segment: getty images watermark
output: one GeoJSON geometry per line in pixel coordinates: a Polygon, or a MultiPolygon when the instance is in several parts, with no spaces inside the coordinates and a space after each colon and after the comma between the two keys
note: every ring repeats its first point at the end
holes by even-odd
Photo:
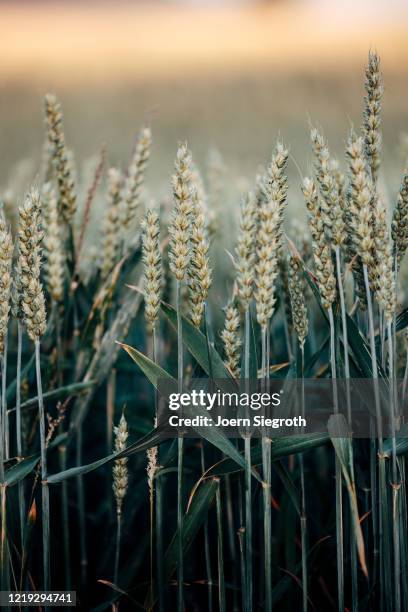
{"type": "Polygon", "coordinates": [[[233,381],[229,379],[194,379],[180,390],[172,380],[164,379],[159,381],[158,427],[166,437],[195,437],[203,435],[203,429],[220,428],[227,437],[260,436],[269,435],[273,437],[320,433],[327,433],[328,420],[335,412],[344,415],[350,435],[360,438],[369,438],[377,435],[377,408],[381,417],[382,436],[390,436],[392,432],[391,423],[395,425],[397,436],[408,438],[408,403],[402,392],[402,381],[395,380],[391,396],[388,382],[369,379],[335,380],[328,379],[252,380],[233,381]]]}

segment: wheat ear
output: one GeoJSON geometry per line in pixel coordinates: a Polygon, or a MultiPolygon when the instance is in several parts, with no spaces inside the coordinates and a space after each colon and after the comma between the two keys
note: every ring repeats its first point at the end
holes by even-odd
{"type": "Polygon", "coordinates": [[[397,266],[399,267],[402,260],[408,247],[408,167],[405,171],[401,186],[399,191],[396,205],[393,214],[391,229],[392,230],[393,248],[393,255],[396,260],[397,266]]]}
{"type": "Polygon", "coordinates": [[[276,300],[275,293],[275,282],[279,271],[278,262],[282,241],[282,235],[283,215],[286,203],[287,187],[287,180],[285,172],[288,156],[288,152],[281,143],[278,143],[264,177],[262,185],[262,196],[261,203],[258,213],[258,224],[256,245],[255,286],[255,295],[257,319],[261,327],[265,329],[273,314],[276,300]]]}
{"type": "Polygon", "coordinates": [[[308,331],[308,322],[307,309],[305,301],[305,282],[301,265],[299,259],[292,255],[289,259],[289,270],[288,281],[291,304],[291,308],[293,324],[298,340],[300,346],[303,347],[308,331]]]}
{"type": "Polygon", "coordinates": [[[150,128],[144,127],[140,132],[138,139],[128,170],[123,187],[123,191],[121,195],[121,202],[120,206],[121,210],[123,226],[125,230],[129,229],[136,217],[139,207],[140,209],[144,181],[145,177],[147,164],[150,156],[152,138],[150,128]]]}
{"type": "Polygon", "coordinates": [[[192,200],[191,231],[191,257],[188,270],[189,298],[190,304],[190,315],[192,321],[196,327],[200,327],[204,312],[206,302],[211,284],[212,276],[212,272],[209,263],[209,244],[205,214],[205,204],[206,200],[201,181],[197,171],[193,173],[192,185],[193,183],[192,200]]]}
{"type": "Polygon", "coordinates": [[[155,210],[149,209],[146,213],[145,217],[142,223],[142,250],[144,265],[144,284],[145,306],[145,316],[150,332],[154,329],[157,323],[158,316],[162,294],[163,284],[163,278],[162,257],[160,243],[160,223],[159,216],[155,210]]]}
{"type": "Polygon", "coordinates": [[[63,119],[60,104],[55,96],[51,94],[47,94],[45,98],[45,116],[48,139],[51,146],[53,164],[54,164],[59,193],[59,210],[67,224],[71,224],[77,209],[77,202],[75,184],[71,158],[66,146],[63,128],[63,119]]]}
{"type": "Polygon", "coordinates": [[[46,281],[48,292],[54,302],[58,303],[62,300],[64,287],[64,264],[62,250],[61,238],[56,196],[55,192],[50,183],[46,183],[43,187],[42,192],[42,201],[44,209],[45,229],[44,245],[46,281]]]}
{"type": "Polygon", "coordinates": [[[371,173],[371,177],[374,185],[376,185],[378,176],[378,172],[380,165],[380,159],[382,139],[381,130],[381,103],[384,89],[380,69],[380,60],[378,55],[374,52],[369,52],[368,65],[366,69],[365,89],[366,91],[363,118],[364,149],[371,173]]]}
{"type": "MultiPolygon", "coordinates": [[[[113,484],[112,486],[116,503],[117,525],[117,535],[114,574],[114,583],[118,584],[118,575],[120,555],[121,535],[122,512],[124,499],[126,495],[128,487],[128,469],[127,464],[128,460],[127,456],[114,460],[113,471],[113,484]]],[[[125,416],[122,413],[118,426],[114,426],[114,434],[115,438],[114,451],[118,453],[125,450],[128,437],[128,428],[125,416]]]]}
{"type": "Polygon", "coordinates": [[[235,264],[237,275],[238,295],[244,307],[247,308],[252,297],[254,286],[254,267],[256,259],[256,245],[257,215],[256,201],[253,192],[248,192],[242,200],[237,243],[235,251],[235,264]]]}
{"type": "Polygon", "coordinates": [[[119,254],[120,226],[120,216],[119,211],[120,195],[122,183],[122,175],[119,169],[113,168],[108,169],[108,181],[107,208],[103,224],[102,235],[102,255],[100,265],[101,276],[102,280],[106,280],[117,262],[119,254]]]}
{"type": "Polygon", "coordinates": [[[47,467],[45,417],[42,389],[40,354],[40,341],[46,329],[46,314],[44,294],[40,280],[41,256],[41,243],[43,236],[41,225],[40,195],[37,189],[33,188],[26,198],[23,206],[19,209],[18,258],[18,270],[21,287],[21,307],[23,315],[23,321],[28,335],[35,345],[35,357],[38,401],[40,428],[41,462],[42,496],[43,555],[44,590],[48,590],[50,579],[50,524],[49,493],[47,479],[47,467]]]}
{"type": "Polygon", "coordinates": [[[240,375],[240,370],[239,366],[242,343],[240,336],[240,318],[238,310],[232,302],[225,307],[225,315],[224,328],[221,333],[226,360],[226,364],[235,379],[238,379],[240,375]]]}

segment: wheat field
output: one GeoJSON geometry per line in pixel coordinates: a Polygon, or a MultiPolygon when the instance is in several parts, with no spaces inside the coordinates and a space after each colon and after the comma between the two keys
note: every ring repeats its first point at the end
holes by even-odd
{"type": "MultiPolygon", "coordinates": [[[[217,121],[209,114],[190,140],[176,96],[168,114],[180,113],[164,137],[153,112],[144,117],[127,161],[119,163],[119,146],[108,142],[112,127],[105,128],[106,141],[90,160],[84,120],[74,131],[85,162],[78,163],[70,136],[72,119],[63,115],[64,96],[44,95],[43,123],[22,163],[4,168],[0,231],[0,336],[1,366],[0,475],[1,509],[0,567],[2,591],[76,590],[78,606],[85,610],[328,610],[408,610],[408,535],[405,458],[408,447],[404,411],[408,373],[407,311],[408,185],[408,145],[401,99],[391,95],[388,110],[380,57],[370,50],[365,70],[345,94],[350,116],[323,101],[298,115],[296,95],[285,112],[296,119],[286,135],[278,129],[279,113],[268,131],[261,116],[253,124],[254,136],[231,132],[223,155],[215,146],[223,112],[222,97],[217,121]],[[225,380],[238,388],[242,381],[326,379],[336,388],[336,380],[368,379],[385,390],[390,429],[385,436],[379,397],[370,420],[374,433],[368,440],[349,436],[352,419],[351,397],[340,407],[333,391],[333,413],[324,432],[299,435],[228,438],[223,432],[170,439],[157,420],[160,381],[164,379],[180,391],[195,379],[225,380]],[[161,145],[155,150],[156,131],[161,145]]],[[[314,102],[328,87],[330,76],[323,77],[312,89],[314,102]]],[[[402,77],[391,76],[388,87],[404,88],[402,77]]],[[[236,80],[237,93],[249,84],[236,80]]],[[[277,95],[276,108],[286,103],[277,95]]]]}

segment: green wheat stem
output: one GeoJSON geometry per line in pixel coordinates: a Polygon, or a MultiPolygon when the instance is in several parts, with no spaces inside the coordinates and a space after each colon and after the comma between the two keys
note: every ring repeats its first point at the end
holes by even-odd
{"type": "MultiPolygon", "coordinates": [[[[352,418],[351,411],[350,374],[348,342],[347,320],[347,316],[342,275],[341,270],[341,260],[340,247],[336,246],[335,250],[336,264],[336,271],[340,303],[342,323],[343,346],[344,352],[344,372],[346,383],[347,416],[350,427],[352,418]]],[[[352,606],[353,612],[357,612],[358,608],[358,573],[357,556],[355,532],[351,528],[350,533],[351,569],[352,599],[352,606]]],[[[349,454],[350,460],[350,472],[353,485],[355,484],[354,471],[353,450],[352,439],[349,440],[350,450],[349,454]]]]}
{"type": "MultiPolygon", "coordinates": [[[[23,327],[19,319],[17,322],[17,352],[16,375],[16,436],[17,454],[20,460],[23,454],[22,449],[21,415],[21,374],[22,352],[23,327]]],[[[19,512],[20,518],[20,524],[21,544],[23,545],[24,541],[25,511],[24,482],[20,481],[18,484],[19,512]]]]}
{"type": "MultiPolygon", "coordinates": [[[[337,575],[338,597],[338,606],[339,610],[344,610],[344,544],[343,521],[342,479],[340,462],[336,454],[335,461],[335,485],[336,507],[336,537],[337,545],[336,549],[337,555],[337,575]]],[[[334,411],[338,415],[337,375],[336,370],[335,341],[335,327],[332,306],[328,310],[330,326],[330,352],[331,372],[333,389],[334,411]]]]}
{"type": "MultiPolygon", "coordinates": [[[[178,585],[177,602],[178,612],[183,612],[184,603],[183,602],[184,598],[183,585],[184,576],[183,557],[183,506],[182,502],[183,488],[183,464],[184,442],[183,437],[179,435],[178,442],[178,467],[177,490],[177,524],[179,537],[178,538],[178,585]]],[[[183,393],[183,348],[182,325],[181,300],[181,283],[178,279],[176,282],[176,302],[177,322],[178,374],[178,389],[179,393],[183,393]]]]}
{"type": "Polygon", "coordinates": [[[219,598],[219,612],[226,612],[225,584],[224,567],[223,542],[222,513],[220,482],[218,482],[216,493],[216,504],[217,526],[217,547],[218,569],[218,578],[219,586],[218,584],[219,598]]]}
{"type": "MultiPolygon", "coordinates": [[[[163,535],[162,512],[162,483],[159,470],[156,474],[155,483],[155,518],[156,540],[156,561],[157,583],[157,587],[159,598],[159,609],[161,612],[165,609],[164,592],[163,559],[163,535]]],[[[152,359],[156,364],[158,361],[158,340],[156,326],[154,326],[152,332],[152,359]]],[[[158,394],[156,389],[154,393],[155,411],[156,417],[158,413],[158,394]]],[[[160,464],[159,458],[160,456],[160,448],[158,448],[158,464],[160,464]]],[[[152,522],[151,529],[153,529],[153,520],[152,522]]]]}
{"type": "Polygon", "coordinates": [[[3,439],[4,440],[5,458],[6,460],[10,458],[10,445],[9,426],[9,419],[7,411],[7,365],[8,343],[8,335],[6,332],[4,339],[3,363],[2,380],[2,386],[1,407],[3,415],[4,436],[3,439]]]}
{"type": "MultiPolygon", "coordinates": [[[[3,442],[4,438],[4,422],[2,409],[0,409],[0,493],[1,515],[0,551],[0,566],[1,588],[6,590],[10,590],[10,579],[9,554],[7,532],[7,486],[5,482],[4,458],[4,446],[3,442]]],[[[4,376],[3,365],[3,355],[0,355],[0,371],[2,379],[1,392],[1,403],[3,400],[3,380],[4,376]]]]}
{"type": "Polygon", "coordinates": [[[115,585],[118,585],[119,573],[120,554],[121,544],[122,520],[122,513],[120,509],[119,509],[116,514],[117,521],[116,530],[115,556],[114,567],[114,572],[113,581],[115,585]]]}
{"type": "Polygon", "coordinates": [[[40,342],[38,338],[35,342],[35,351],[36,373],[38,402],[40,429],[41,467],[42,491],[42,517],[43,539],[43,562],[44,590],[49,590],[50,586],[50,519],[49,496],[49,490],[47,480],[47,457],[45,421],[45,415],[43,399],[41,370],[40,353],[40,342]]]}
{"type": "Polygon", "coordinates": [[[389,372],[389,386],[391,422],[392,452],[392,512],[394,560],[394,587],[395,607],[396,611],[401,609],[401,593],[400,570],[400,520],[398,506],[398,494],[400,487],[398,475],[396,440],[396,399],[394,391],[394,371],[393,358],[394,358],[393,349],[392,322],[388,320],[387,324],[388,346],[389,372]]]}
{"type": "MultiPolygon", "coordinates": [[[[212,580],[211,557],[209,535],[209,530],[208,519],[206,518],[204,525],[204,542],[205,562],[207,583],[208,593],[208,608],[209,612],[212,612],[212,580]]],[[[204,475],[205,472],[205,457],[203,440],[201,440],[200,448],[201,464],[201,470],[204,475]]]]}
{"type": "MultiPolygon", "coordinates": [[[[71,590],[71,562],[70,539],[69,520],[68,497],[68,483],[64,480],[61,485],[61,514],[62,532],[64,553],[65,577],[65,589],[71,590]]],[[[57,361],[56,365],[58,385],[63,386],[63,350],[61,334],[61,325],[58,308],[58,302],[52,300],[52,315],[55,322],[55,331],[57,354],[57,361]]],[[[60,471],[64,471],[67,466],[67,452],[66,443],[63,442],[58,449],[60,471]]],[[[59,433],[62,434],[64,430],[62,422],[59,426],[59,433]]]]}
{"type": "Polygon", "coordinates": [[[245,552],[245,527],[240,527],[238,531],[238,535],[240,556],[240,563],[241,585],[241,590],[242,610],[245,612],[248,610],[247,605],[247,584],[245,552]]]}
{"type": "Polygon", "coordinates": [[[379,555],[381,568],[380,573],[381,578],[380,583],[380,587],[387,600],[390,601],[392,597],[390,590],[390,585],[385,577],[386,572],[390,569],[390,558],[388,546],[388,536],[386,543],[384,540],[384,530],[387,528],[386,521],[388,514],[388,504],[386,480],[386,472],[385,459],[383,451],[383,433],[381,409],[378,380],[378,370],[376,354],[374,323],[371,293],[367,265],[364,263],[363,268],[364,281],[367,301],[368,323],[370,347],[374,389],[377,429],[378,451],[379,484],[378,499],[380,510],[378,514],[378,523],[379,555]]]}
{"type": "MultiPolygon", "coordinates": [[[[303,612],[307,612],[308,604],[308,586],[307,563],[307,525],[306,502],[305,477],[304,468],[303,453],[299,453],[299,463],[301,492],[301,515],[300,519],[301,533],[301,552],[302,574],[302,600],[303,612]]],[[[301,383],[301,415],[304,419],[305,413],[305,394],[304,371],[304,343],[302,343],[300,347],[301,365],[300,370],[302,382],[301,383]]]]}
{"type": "MultiPolygon", "coordinates": [[[[249,611],[252,610],[253,591],[252,570],[252,492],[251,488],[252,484],[251,480],[252,476],[251,463],[251,439],[249,434],[245,434],[244,441],[245,472],[244,476],[245,482],[245,554],[246,576],[246,605],[245,610],[249,611]]],[[[250,318],[249,305],[247,305],[245,311],[245,328],[244,332],[245,336],[244,349],[244,378],[247,386],[249,382],[249,350],[250,328],[250,318]]]]}
{"type": "MultiPolygon", "coordinates": [[[[262,440],[262,455],[263,477],[262,490],[263,488],[264,522],[264,564],[265,586],[265,611],[270,612],[272,609],[272,570],[271,566],[272,560],[272,552],[271,545],[272,541],[271,526],[271,507],[270,503],[271,485],[271,441],[263,431],[262,440]]],[[[262,385],[266,388],[268,366],[267,357],[267,326],[262,326],[261,332],[262,346],[262,385]]]]}

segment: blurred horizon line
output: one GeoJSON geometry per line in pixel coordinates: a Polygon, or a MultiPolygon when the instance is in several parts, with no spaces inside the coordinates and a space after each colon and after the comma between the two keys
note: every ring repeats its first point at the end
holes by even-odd
{"type": "Polygon", "coordinates": [[[35,4],[22,1],[17,3],[0,2],[2,24],[0,76],[9,80],[46,80],[72,82],[84,79],[97,81],[171,76],[210,71],[221,73],[226,70],[232,75],[248,70],[305,71],[328,70],[335,72],[364,62],[370,47],[378,50],[387,69],[396,70],[406,63],[408,56],[408,40],[402,15],[408,12],[402,9],[384,21],[374,9],[369,16],[356,10],[351,21],[340,7],[330,9],[320,1],[279,3],[268,6],[230,5],[213,8],[198,6],[165,5],[161,2],[149,6],[144,3],[134,5],[122,0],[113,6],[111,2],[51,3],[44,0],[35,4]]]}

